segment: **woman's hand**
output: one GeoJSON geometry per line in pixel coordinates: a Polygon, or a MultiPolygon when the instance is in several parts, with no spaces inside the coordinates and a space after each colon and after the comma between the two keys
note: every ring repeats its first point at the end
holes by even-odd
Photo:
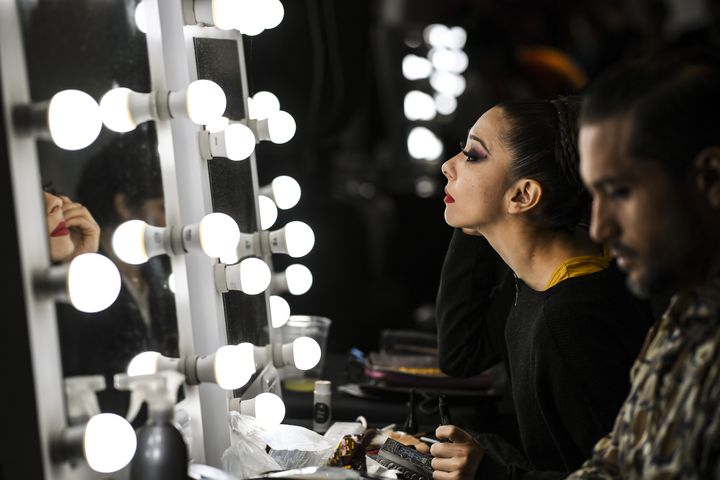
{"type": "Polygon", "coordinates": [[[100,227],[86,208],[80,204],[72,201],[68,196],[59,195],[63,202],[63,214],[65,223],[70,231],[71,238],[75,248],[70,258],[74,258],[83,253],[94,253],[98,251],[99,247],[100,227]]]}
{"type": "Polygon", "coordinates": [[[438,439],[448,439],[449,442],[436,443],[431,446],[430,453],[434,457],[431,464],[434,470],[433,475],[433,480],[473,480],[484,455],[484,451],[477,443],[471,435],[454,425],[441,425],[436,430],[435,434],[438,439]]]}

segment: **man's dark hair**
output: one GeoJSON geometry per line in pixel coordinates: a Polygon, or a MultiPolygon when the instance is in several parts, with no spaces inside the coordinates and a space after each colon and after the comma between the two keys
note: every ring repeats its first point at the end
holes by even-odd
{"type": "Polygon", "coordinates": [[[584,93],[579,120],[581,125],[597,123],[612,117],[628,116],[630,120],[629,152],[632,157],[658,161],[678,180],[684,179],[692,161],[703,148],[720,144],[720,59],[719,53],[700,47],[666,50],[653,56],[613,66],[596,78],[584,93]]]}

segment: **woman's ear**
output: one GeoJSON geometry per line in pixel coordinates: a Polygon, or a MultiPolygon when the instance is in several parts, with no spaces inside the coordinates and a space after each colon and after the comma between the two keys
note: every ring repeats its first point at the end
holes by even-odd
{"type": "Polygon", "coordinates": [[[542,188],[540,183],[532,179],[523,178],[515,182],[509,191],[510,197],[508,207],[508,214],[517,214],[526,212],[534,208],[539,204],[542,194],[542,188]]]}
{"type": "Polygon", "coordinates": [[[130,220],[132,217],[132,213],[127,203],[127,196],[123,193],[116,193],[113,199],[113,204],[119,216],[123,221],[130,220]]]}
{"type": "Polygon", "coordinates": [[[708,203],[713,208],[720,208],[720,147],[714,146],[703,149],[696,158],[695,163],[695,182],[700,194],[708,203]]]}

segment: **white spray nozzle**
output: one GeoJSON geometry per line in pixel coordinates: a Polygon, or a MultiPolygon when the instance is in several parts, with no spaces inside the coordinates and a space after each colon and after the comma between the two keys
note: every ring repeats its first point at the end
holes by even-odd
{"type": "Polygon", "coordinates": [[[101,391],[106,388],[105,377],[101,375],[92,375],[90,376],[82,376],[68,377],[64,379],[65,390],[68,408],[68,417],[71,419],[88,419],[100,413],[100,409],[96,394],[97,391],[101,391]]]}
{"type": "Polygon", "coordinates": [[[176,371],[169,370],[165,371],[159,371],[153,374],[132,376],[123,373],[114,375],[114,384],[116,389],[131,391],[130,403],[126,419],[131,422],[137,414],[143,402],[147,402],[150,416],[156,413],[165,414],[172,414],[176,401],[178,388],[184,383],[184,375],[176,371]]]}

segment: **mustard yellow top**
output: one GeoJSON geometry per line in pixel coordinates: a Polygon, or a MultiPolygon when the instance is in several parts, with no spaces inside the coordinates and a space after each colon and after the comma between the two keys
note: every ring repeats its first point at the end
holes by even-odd
{"type": "Polygon", "coordinates": [[[569,278],[578,277],[597,272],[607,268],[611,260],[609,252],[606,246],[603,246],[603,256],[579,256],[568,259],[562,262],[558,268],[554,271],[545,287],[546,290],[569,278]]]}

